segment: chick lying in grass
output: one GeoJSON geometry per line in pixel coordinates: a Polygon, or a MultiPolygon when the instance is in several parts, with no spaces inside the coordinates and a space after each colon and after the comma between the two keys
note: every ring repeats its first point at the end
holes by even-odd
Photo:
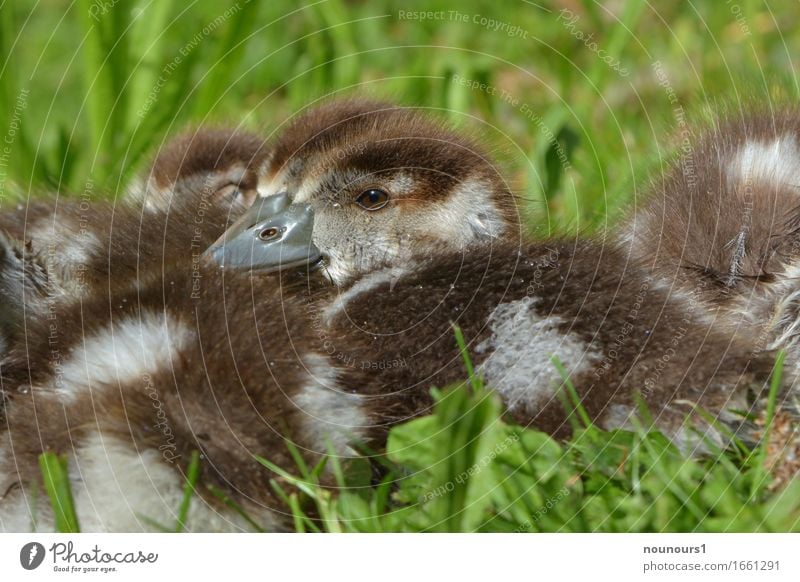
{"type": "MultiPolygon", "coordinates": [[[[785,350],[787,370],[794,376],[800,364],[800,165],[800,111],[796,106],[776,109],[738,107],[727,112],[711,123],[698,123],[687,147],[655,181],[650,194],[619,231],[620,244],[644,267],[713,318],[716,326],[735,336],[748,338],[756,351],[785,350]]],[[[784,477],[800,472],[800,396],[796,388],[783,391],[778,399],[775,426],[771,434],[772,463],[784,477]]],[[[754,414],[752,433],[756,441],[762,436],[767,406],[763,401],[754,414]]]]}
{"type": "MultiPolygon", "coordinates": [[[[204,250],[225,231],[252,201],[267,151],[263,138],[231,129],[199,129],[180,136],[161,149],[148,170],[118,202],[58,197],[33,201],[13,212],[0,214],[0,353],[5,354],[6,362],[17,357],[13,350],[27,351],[32,339],[25,331],[27,323],[47,317],[55,305],[76,304],[86,297],[104,294],[111,303],[115,294],[150,282],[166,271],[190,270],[204,250]]],[[[41,366],[45,359],[33,356],[34,368],[41,366]]]]}
{"type": "MultiPolygon", "coordinates": [[[[131,476],[125,497],[99,514],[92,513],[89,501],[98,491],[75,494],[87,528],[121,530],[142,528],[141,514],[163,514],[163,509],[151,511],[146,499],[175,500],[190,450],[203,450],[205,483],[217,478],[220,487],[257,516],[272,508],[260,521],[270,530],[285,527],[264,471],[249,465],[255,452],[285,451],[284,439],[293,439],[314,457],[326,452],[330,440],[338,454],[352,454],[348,440],[371,428],[359,396],[337,383],[339,361],[330,358],[311,320],[310,307],[319,312],[334,299],[339,286],[358,284],[358,276],[389,264],[408,269],[430,249],[468,250],[503,234],[514,207],[492,165],[468,140],[410,110],[368,102],[343,102],[326,106],[298,119],[274,145],[258,186],[273,213],[265,217],[261,202],[236,225],[221,250],[191,264],[163,268],[149,279],[85,295],[78,301],[56,303],[51,314],[28,323],[28,341],[17,345],[6,359],[5,376],[18,389],[9,391],[7,445],[16,464],[8,473],[12,488],[37,482],[36,457],[41,450],[72,451],[72,466],[96,462],[98,447],[117,450],[96,482],[101,485],[112,479],[128,451],[150,450],[147,460],[162,466],[163,482],[152,480],[159,495],[131,476]],[[287,239],[262,236],[270,229],[281,235],[300,227],[312,204],[282,193],[282,189],[314,186],[313,179],[328,181],[325,198],[314,199],[316,244],[326,252],[311,274],[306,267],[251,280],[249,272],[257,262],[262,273],[281,266],[287,239]],[[402,212],[385,212],[380,223],[369,216],[387,190],[407,198],[402,212]],[[246,270],[230,269],[239,260],[234,239],[254,235],[246,270]],[[438,188],[460,186],[449,174],[457,161],[465,187],[449,198],[438,188]],[[21,418],[48,418],[28,433],[21,418]],[[307,293],[291,291],[293,278],[302,282],[307,293]],[[59,334],[49,333],[51,319],[59,322],[59,334]],[[55,349],[66,361],[47,358],[55,349]],[[106,415],[94,418],[99,402],[106,415]],[[220,268],[210,258],[227,263],[220,268]],[[330,198],[339,193],[341,204],[330,198]],[[416,208],[429,195],[429,203],[416,208]]],[[[198,508],[191,521],[194,529],[240,529],[242,522],[218,517],[217,497],[203,490],[211,505],[198,508]]],[[[7,502],[6,523],[28,522],[27,507],[7,502]]],[[[195,214],[181,216],[189,225],[195,214]]]]}
{"type": "MultiPolygon", "coordinates": [[[[726,446],[736,435],[743,411],[749,411],[769,385],[774,355],[720,330],[708,315],[647,270],[630,265],[625,254],[599,240],[520,241],[512,198],[489,158],[474,143],[409,110],[375,103],[347,102],[325,106],[298,119],[268,151],[255,189],[264,196],[192,267],[165,268],[148,279],[57,304],[54,314],[60,330],[53,339],[47,317],[32,323],[35,363],[19,357],[7,376],[13,380],[0,459],[6,494],[0,504],[2,529],[53,528],[57,515],[32,503],[41,494],[38,458],[43,451],[65,455],[79,526],[95,532],[149,529],[158,516],[170,515],[190,530],[284,529],[291,526],[291,495],[280,495],[256,457],[270,458],[277,466],[314,465],[326,454],[356,458],[360,443],[381,450],[390,427],[431,411],[430,385],[450,385],[465,376],[451,326],[460,326],[478,372],[502,399],[509,418],[560,437],[570,436],[576,412],[607,429],[645,424],[662,430],[687,453],[726,446]],[[198,497],[182,512],[185,475],[192,475],[198,497]],[[573,385],[575,399],[562,399],[564,383],[573,385]],[[25,383],[31,369],[45,371],[25,383]]],[[[320,472],[322,483],[330,483],[336,472],[320,472]]]]}

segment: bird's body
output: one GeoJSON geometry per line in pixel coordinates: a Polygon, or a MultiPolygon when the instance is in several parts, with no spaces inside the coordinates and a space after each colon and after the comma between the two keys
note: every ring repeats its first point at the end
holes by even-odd
{"type": "MultiPolygon", "coordinates": [[[[204,487],[211,485],[248,510],[265,529],[287,528],[286,509],[268,486],[273,475],[256,461],[256,454],[287,468],[294,467],[285,442],[292,442],[310,464],[327,452],[352,458],[363,440],[379,448],[391,426],[430,411],[429,388],[463,382],[466,376],[451,324],[460,325],[477,369],[503,398],[511,419],[562,437],[569,432],[569,408],[558,395],[565,384],[552,356],[560,361],[591,419],[606,428],[635,427],[639,397],[659,427],[688,452],[725,443],[725,437],[692,414],[695,405],[720,418],[734,431],[741,420],[732,410],[746,411],[769,377],[773,359],[714,331],[711,319],[695,317],[686,305],[645,273],[625,267],[625,256],[593,242],[552,241],[546,243],[473,252],[466,263],[463,256],[441,257],[429,267],[397,278],[380,272],[368,275],[333,297],[326,288],[309,292],[302,272],[257,277],[211,269],[202,273],[203,286],[195,299],[191,277],[123,296],[109,326],[92,326],[83,332],[85,349],[72,352],[51,382],[11,396],[6,444],[6,471],[22,483],[1,506],[20,510],[22,494],[34,495],[41,450],[69,455],[75,472],[91,476],[75,482],[82,520],[92,529],[137,530],[148,526],[137,514],[171,515],[192,450],[202,452],[199,498],[194,503],[194,528],[248,528],[204,487]],[[111,505],[91,504],[93,479],[107,479],[125,459],[134,460],[111,505]]],[[[12,515],[0,511],[6,530],[31,520],[27,513],[12,515]]],[[[66,313],[60,321],[73,325],[66,313]]]]}
{"type": "MultiPolygon", "coordinates": [[[[296,121],[275,145],[269,169],[251,186],[269,195],[277,184],[307,187],[307,205],[321,181],[339,181],[344,204],[336,204],[329,189],[315,207],[317,232],[326,251],[326,264],[310,273],[300,268],[302,294],[291,291],[286,272],[250,279],[246,269],[222,268],[189,258],[170,245],[172,263],[153,270],[148,278],[118,271],[107,276],[108,289],[95,285],[78,300],[55,303],[49,317],[29,320],[26,341],[18,343],[5,357],[3,378],[9,396],[5,447],[10,495],[0,509],[5,529],[21,527],[31,517],[28,502],[38,489],[37,456],[45,449],[67,454],[74,466],[97,462],[96,442],[110,441],[122,457],[154,460],[156,467],[142,466],[145,473],[169,472],[164,487],[175,492],[190,450],[204,451],[204,475],[248,507],[277,506],[268,484],[269,475],[252,464],[254,453],[288,464],[284,439],[296,433],[298,446],[319,456],[332,441],[338,454],[353,454],[349,441],[365,437],[370,427],[360,395],[341,390],[337,365],[318,343],[320,329],[310,314],[322,311],[335,294],[334,283],[352,282],[375,268],[393,264],[406,270],[435,248],[462,249],[500,235],[510,201],[491,166],[469,143],[409,110],[366,102],[328,105],[296,121]],[[353,210],[344,195],[359,185],[391,188],[394,196],[406,197],[407,212],[394,210],[386,223],[367,228],[373,217],[362,218],[365,209],[353,210]],[[459,188],[461,179],[487,180],[487,188],[459,188]],[[163,415],[172,440],[163,451],[165,439],[158,414],[163,415]],[[425,191],[433,198],[429,208],[415,208],[426,200],[412,197],[425,191]],[[387,142],[395,144],[375,159],[368,156],[373,147],[385,148],[387,142]],[[447,174],[457,158],[465,164],[460,175],[447,174]],[[364,235],[380,234],[381,245],[365,244],[364,235]],[[430,223],[430,215],[438,210],[449,222],[430,223]],[[449,205],[443,187],[461,191],[449,205]],[[26,421],[32,414],[44,421],[33,427],[26,421]],[[331,171],[307,179],[308,172],[327,169],[331,171]],[[160,394],[156,411],[151,394],[160,394]],[[313,300],[305,296],[313,288],[313,300]]],[[[96,514],[86,501],[83,519],[88,528],[122,530],[146,527],[127,507],[147,506],[151,497],[173,499],[161,491],[140,494],[132,477],[129,497],[118,497],[120,504],[96,514]]],[[[168,209],[139,200],[141,209],[154,212],[153,223],[174,219],[178,239],[195,229],[193,208],[180,202],[196,202],[198,185],[186,180],[170,182],[184,186],[185,196],[172,196],[168,209]]],[[[279,528],[281,521],[274,516],[265,518],[265,528],[279,528]]],[[[122,227],[133,235],[139,226],[129,218],[122,227]]],[[[218,205],[205,215],[227,218],[218,205]]],[[[138,257],[131,247],[121,260],[130,261],[138,257]]],[[[199,529],[211,527],[202,516],[195,520],[199,529]]],[[[177,156],[161,156],[157,160],[169,165],[177,156]]],[[[200,174],[208,163],[194,165],[200,174]]],[[[111,458],[105,476],[113,474],[111,458]]]]}
{"type": "MultiPolygon", "coordinates": [[[[654,424],[689,452],[728,439],[691,412],[698,406],[737,429],[735,409],[747,411],[769,380],[774,355],[715,328],[714,318],[686,292],[673,290],[656,272],[629,264],[627,253],[598,239],[521,242],[513,200],[491,161],[480,148],[412,111],[367,101],[326,105],[294,122],[270,148],[255,188],[261,198],[192,268],[163,269],[144,281],[55,306],[56,334],[44,318],[33,322],[27,353],[44,372],[35,377],[21,355],[4,366],[4,382],[13,384],[0,456],[6,494],[0,504],[0,521],[6,530],[23,529],[33,516],[32,500],[41,495],[37,459],[43,449],[68,456],[81,519],[88,529],[120,531],[146,529],[152,514],[174,516],[191,451],[202,452],[199,496],[188,526],[195,529],[240,529],[246,526],[206,485],[245,508],[266,530],[288,528],[287,510],[269,488],[270,473],[255,460],[258,455],[291,469],[287,440],[311,463],[327,452],[355,457],[359,440],[379,449],[390,426],[429,411],[429,389],[466,379],[451,325],[461,327],[474,362],[516,421],[562,436],[570,430],[560,397],[565,372],[591,419],[606,428],[635,426],[639,404],[648,408],[654,424]],[[291,248],[291,269],[281,262],[285,249],[291,248]]],[[[39,525],[52,528],[45,509],[39,525]]]]}
{"type": "MultiPolygon", "coordinates": [[[[619,231],[619,245],[647,270],[690,299],[715,319],[715,326],[733,336],[746,338],[756,351],[786,351],[786,367],[794,376],[800,368],[800,181],[800,111],[795,107],[769,109],[758,106],[744,106],[729,110],[712,123],[699,123],[665,172],[654,182],[649,194],[619,231]]],[[[800,394],[790,378],[778,399],[774,444],[776,470],[785,479],[800,470],[800,394]]],[[[760,430],[766,420],[767,402],[764,398],[753,413],[760,430]]]]}
{"type": "Polygon", "coordinates": [[[118,203],[95,200],[62,198],[33,202],[0,217],[0,232],[5,234],[0,247],[0,290],[3,300],[0,316],[3,327],[3,352],[27,342],[25,318],[45,317],[55,303],[76,302],[96,293],[112,297],[116,291],[137,286],[162,272],[193,268],[205,250],[246,208],[255,196],[255,188],[267,153],[262,138],[232,130],[208,129],[185,134],[164,147],[137,185],[118,203]]]}
{"type": "MultiPolygon", "coordinates": [[[[367,383],[388,404],[377,407],[390,411],[400,405],[395,421],[428,411],[430,385],[445,386],[464,379],[465,372],[454,341],[451,323],[462,328],[473,361],[490,386],[501,394],[510,414],[519,422],[563,437],[570,429],[563,401],[556,395],[565,381],[554,360],[562,364],[592,421],[607,428],[633,427],[639,399],[651,412],[656,426],[690,451],[701,441],[691,430],[703,427],[698,417],[684,424],[695,406],[737,424],[727,410],[748,410],[748,395],[760,393],[773,365],[771,355],[752,356],[751,346],[716,331],[712,319],[683,295],[671,293],[669,287],[644,271],[626,265],[626,255],[594,241],[554,240],[546,242],[478,250],[469,256],[440,257],[427,268],[399,278],[373,276],[375,284],[330,307],[327,313],[332,341],[354,368],[368,372],[354,384],[367,383]]],[[[707,438],[719,444],[723,437],[709,430],[707,438]]]]}
{"type": "Polygon", "coordinates": [[[654,182],[649,194],[619,231],[621,243],[639,263],[682,291],[690,294],[720,317],[719,323],[759,337],[763,348],[793,348],[800,323],[794,305],[799,287],[797,278],[800,254],[800,111],[790,109],[770,111],[756,108],[729,112],[711,124],[699,125],[680,154],[654,182]]]}

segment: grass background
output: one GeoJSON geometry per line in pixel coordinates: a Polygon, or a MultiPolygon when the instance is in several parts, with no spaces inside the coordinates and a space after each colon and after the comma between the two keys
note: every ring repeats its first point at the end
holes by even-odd
{"type": "MultiPolygon", "coordinates": [[[[482,134],[501,158],[514,189],[524,194],[530,231],[539,235],[573,230],[602,231],[642,194],[692,122],[724,107],[748,102],[795,102],[800,94],[792,58],[800,53],[795,4],[754,0],[672,2],[567,0],[544,2],[478,0],[466,3],[438,0],[424,2],[327,0],[301,5],[290,2],[56,0],[4,2],[0,9],[0,212],[43,192],[115,197],[163,142],[188,124],[229,123],[268,133],[278,130],[292,114],[324,97],[355,92],[434,109],[457,125],[482,134]],[[434,12],[436,18],[420,18],[414,11],[434,12]]],[[[800,517],[800,490],[790,485],[792,496],[773,492],[758,452],[737,451],[704,461],[685,461],[657,435],[605,433],[589,426],[568,443],[554,443],[541,434],[499,424],[497,404],[483,394],[456,393],[440,405],[437,414],[396,429],[390,442],[391,486],[353,488],[338,497],[314,486],[314,469],[298,467],[303,480],[286,496],[296,510],[298,528],[378,530],[714,531],[797,530],[800,517]],[[520,437],[485,463],[489,468],[456,483],[461,475],[512,434],[520,437]],[[322,525],[304,518],[304,502],[326,517],[322,525]],[[436,497],[429,494],[450,482],[459,486],[436,497]]]]}

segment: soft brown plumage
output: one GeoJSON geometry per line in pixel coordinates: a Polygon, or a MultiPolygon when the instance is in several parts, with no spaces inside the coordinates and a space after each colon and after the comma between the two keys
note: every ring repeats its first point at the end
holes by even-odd
{"type": "MultiPolygon", "coordinates": [[[[256,454],[292,468],[285,441],[292,441],[309,463],[332,447],[335,454],[352,457],[357,440],[379,448],[390,426],[429,410],[429,387],[462,381],[465,376],[451,324],[461,326],[478,370],[503,398],[512,419],[560,436],[570,431],[558,394],[563,381],[551,355],[563,364],[591,419],[608,428],[634,425],[640,397],[656,424],[688,452],[725,443],[727,438],[692,412],[699,406],[737,430],[742,418],[733,410],[748,411],[769,381],[773,353],[756,351],[747,339],[718,330],[713,317],[686,292],[674,292],[660,275],[630,263],[625,252],[600,240],[557,240],[521,243],[511,198],[489,159],[474,153],[459,167],[465,141],[394,107],[346,104],[328,106],[296,122],[276,144],[258,190],[265,195],[287,191],[315,209],[314,242],[327,257],[319,270],[298,269],[262,276],[207,264],[158,273],[134,287],[119,287],[110,297],[87,296],[81,310],[59,303],[55,341],[44,318],[33,323],[37,343],[28,347],[46,372],[25,385],[26,367],[6,369],[16,388],[9,401],[5,468],[11,493],[0,505],[3,524],[18,524],[38,481],[36,458],[42,447],[69,455],[73,466],[111,478],[101,467],[130,467],[120,498],[94,514],[85,493],[77,494],[89,528],[138,529],[147,526],[131,511],[169,512],[192,449],[203,452],[201,483],[212,485],[247,509],[269,530],[288,527],[286,512],[268,486],[269,473],[253,458],[256,454]],[[394,203],[373,212],[358,207],[355,200],[365,187],[387,188],[394,203]],[[119,461],[132,455],[145,460],[141,467],[119,461]],[[67,362],[52,366],[53,347],[67,362]],[[33,413],[43,421],[38,427],[27,421],[33,413]],[[108,308],[108,318],[94,316],[108,308]]],[[[189,521],[198,529],[238,529],[245,526],[209,490],[201,487],[189,521]]],[[[74,483],[83,493],[95,483],[74,483]]]]}

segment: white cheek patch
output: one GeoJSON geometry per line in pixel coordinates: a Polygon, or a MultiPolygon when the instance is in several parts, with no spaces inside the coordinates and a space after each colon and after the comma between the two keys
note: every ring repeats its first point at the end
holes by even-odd
{"type": "Polygon", "coordinates": [[[562,383],[561,375],[550,359],[555,355],[564,366],[571,378],[590,369],[594,363],[601,360],[602,354],[574,334],[564,333],[558,329],[565,323],[562,318],[555,316],[540,317],[535,310],[536,298],[526,297],[516,301],[498,305],[489,318],[488,325],[492,335],[478,345],[475,350],[477,354],[487,354],[487,359],[478,367],[489,387],[495,389],[502,397],[509,410],[521,410],[533,414],[553,396],[562,383]]]}
{"type": "Polygon", "coordinates": [[[344,260],[336,256],[336,252],[331,249],[326,249],[328,252],[328,256],[326,262],[325,271],[336,286],[341,286],[353,275],[354,269],[344,260]]]}
{"type": "Polygon", "coordinates": [[[750,184],[754,183],[771,184],[779,186],[788,186],[800,189],[800,149],[794,137],[790,135],[785,135],[772,141],[767,142],[759,141],[747,141],[733,157],[728,166],[728,178],[735,184],[750,184]]]}
{"type": "Polygon", "coordinates": [[[313,452],[324,454],[329,452],[328,442],[333,447],[333,453],[343,456],[353,456],[357,454],[348,444],[358,438],[368,425],[368,419],[361,396],[344,392],[338,384],[336,371],[323,356],[312,354],[304,359],[308,372],[308,380],[299,393],[293,399],[294,405],[308,416],[302,422],[302,428],[306,438],[312,443],[313,452]]]}
{"type": "Polygon", "coordinates": [[[444,203],[430,208],[421,219],[428,232],[437,233],[442,240],[455,244],[460,248],[477,241],[495,239],[506,231],[506,222],[493,200],[490,186],[478,180],[468,180],[460,185],[447,199],[444,203]]]}
{"type": "Polygon", "coordinates": [[[96,385],[115,385],[119,383],[141,381],[143,376],[152,374],[171,365],[173,358],[194,338],[194,334],[187,326],[165,314],[143,312],[141,316],[124,320],[85,339],[82,345],[74,350],[62,364],[55,366],[55,376],[51,385],[43,390],[43,394],[53,394],[72,402],[79,394],[96,385]]]}

